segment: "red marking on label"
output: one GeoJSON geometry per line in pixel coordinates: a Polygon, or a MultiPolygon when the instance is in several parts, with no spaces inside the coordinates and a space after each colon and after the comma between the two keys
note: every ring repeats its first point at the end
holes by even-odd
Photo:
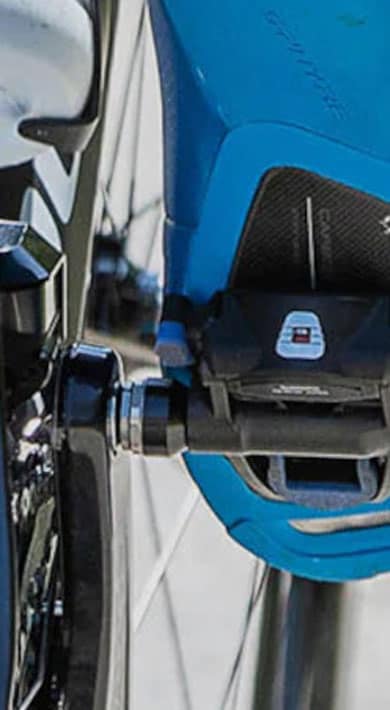
{"type": "Polygon", "coordinates": [[[311,328],[295,327],[293,329],[293,333],[292,342],[295,344],[311,344],[311,328]]]}

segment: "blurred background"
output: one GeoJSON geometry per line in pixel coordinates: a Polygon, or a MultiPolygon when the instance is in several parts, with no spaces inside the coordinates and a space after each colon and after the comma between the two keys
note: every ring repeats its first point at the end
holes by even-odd
{"type": "MultiPolygon", "coordinates": [[[[245,622],[252,583],[261,572],[262,564],[231,541],[195,489],[179,460],[148,460],[124,457],[118,484],[118,505],[127,507],[132,545],[128,551],[133,597],[134,632],[132,658],[134,710],[210,710],[251,709],[251,693],[261,604],[254,614],[248,631],[245,622]],[[230,695],[226,692],[241,648],[243,661],[230,695]]],[[[158,364],[152,350],[154,326],[160,305],[163,268],[162,245],[162,167],[161,110],[156,62],[149,23],[145,14],[145,33],[141,32],[143,7],[141,0],[121,0],[120,35],[115,55],[99,197],[99,215],[90,298],[88,339],[109,344],[123,354],[127,373],[136,379],[158,372],[158,364]]],[[[390,690],[387,685],[387,628],[390,618],[390,579],[382,578],[349,586],[346,649],[342,673],[344,691],[340,697],[340,709],[364,710],[369,702],[378,710],[384,710],[390,703],[390,690]]]]}

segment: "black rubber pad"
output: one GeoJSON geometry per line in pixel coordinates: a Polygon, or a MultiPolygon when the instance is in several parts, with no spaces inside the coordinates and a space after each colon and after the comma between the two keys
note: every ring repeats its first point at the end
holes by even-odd
{"type": "Polygon", "coordinates": [[[257,288],[263,290],[307,290],[313,288],[326,291],[371,292],[390,292],[390,204],[310,172],[292,168],[274,169],[267,173],[260,185],[249,214],[230,279],[230,286],[237,288],[257,288]]]}

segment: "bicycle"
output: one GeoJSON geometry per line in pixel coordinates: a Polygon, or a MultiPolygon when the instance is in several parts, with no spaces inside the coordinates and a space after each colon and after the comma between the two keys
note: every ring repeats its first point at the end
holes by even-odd
{"type": "MultiPolygon", "coordinates": [[[[85,302],[88,256],[102,138],[97,119],[103,112],[116,4],[69,1],[89,40],[84,56],[85,85],[73,74],[76,101],[67,119],[24,118],[18,122],[17,158],[13,130],[8,133],[7,166],[1,170],[3,190],[0,267],[2,362],[1,398],[2,408],[1,497],[2,597],[0,704],[4,707],[126,707],[130,693],[126,659],[130,643],[127,635],[115,645],[114,553],[110,463],[113,452],[121,449],[148,456],[182,455],[191,475],[231,536],[273,567],[254,587],[247,617],[265,589],[264,630],[254,707],[278,710],[331,707],[337,661],[335,650],[343,587],[332,584],[388,571],[387,269],[388,210],[387,171],[386,97],[374,95],[374,79],[386,65],[386,47],[376,45],[390,12],[383,3],[374,10],[362,2],[362,13],[339,14],[335,1],[320,9],[275,2],[271,6],[235,3],[186,4],[172,0],[151,0],[150,7],[160,62],[166,125],[166,272],[164,305],[157,343],[165,378],[124,385],[118,358],[108,349],[70,343],[81,335],[85,302]],[[288,74],[289,100],[280,102],[280,87],[269,79],[265,106],[262,92],[253,92],[259,69],[268,58],[274,70],[288,74]],[[56,205],[58,165],[77,180],[83,153],[72,218],[66,227],[60,223],[69,210],[69,184],[56,205]],[[331,608],[334,627],[326,643],[312,647],[311,629],[323,640],[323,624],[329,622],[331,608]],[[368,116],[364,113],[374,97],[382,110],[368,116]],[[246,41],[235,44],[235,28],[241,28],[246,41]],[[362,46],[366,49],[365,69],[358,63],[362,46]],[[322,41],[312,35],[321,20],[322,41]],[[342,54],[330,53],[330,36],[342,54]],[[375,247],[371,252],[365,244],[368,233],[375,247]]],[[[131,597],[125,583],[121,610],[128,615],[131,597]]],[[[0,6],[8,23],[13,16],[5,0],[0,6]]],[[[38,11],[37,33],[47,30],[38,11]]],[[[48,10],[37,0],[36,11],[48,10]]]]}

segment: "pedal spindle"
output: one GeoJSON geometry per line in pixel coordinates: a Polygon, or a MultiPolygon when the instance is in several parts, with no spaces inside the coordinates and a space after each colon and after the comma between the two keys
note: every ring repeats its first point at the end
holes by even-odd
{"type": "Polygon", "coordinates": [[[171,456],[186,450],[185,417],[185,398],[183,388],[166,379],[149,379],[142,383],[125,385],[122,390],[120,400],[119,433],[119,439],[122,446],[125,450],[130,450],[135,454],[158,456],[171,456]]]}

